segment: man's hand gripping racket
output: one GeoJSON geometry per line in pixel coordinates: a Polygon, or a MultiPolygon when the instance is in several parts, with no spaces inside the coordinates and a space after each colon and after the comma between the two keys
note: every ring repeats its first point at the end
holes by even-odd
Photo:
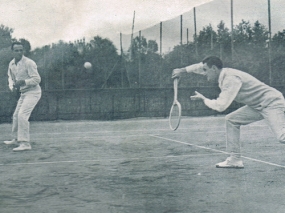
{"type": "Polygon", "coordinates": [[[179,126],[181,118],[181,105],[178,101],[177,99],[178,93],[178,83],[180,78],[178,77],[176,78],[174,78],[174,83],[173,81],[174,87],[174,100],[170,111],[169,120],[169,125],[171,130],[175,131],[179,126]]]}

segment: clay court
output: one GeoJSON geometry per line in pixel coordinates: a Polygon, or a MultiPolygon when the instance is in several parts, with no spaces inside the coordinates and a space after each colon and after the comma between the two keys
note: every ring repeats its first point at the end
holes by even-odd
{"type": "MultiPolygon", "coordinates": [[[[285,208],[284,178],[285,170],[285,145],[281,144],[276,140],[268,127],[262,121],[242,128],[242,136],[244,169],[217,169],[214,165],[227,157],[226,149],[224,121],[224,116],[212,117],[184,117],[177,131],[170,131],[167,119],[145,119],[141,118],[115,121],[67,121],[31,122],[31,132],[32,150],[17,153],[12,151],[13,146],[8,146],[2,143],[0,150],[1,156],[0,170],[1,174],[0,213],[135,213],[278,213],[283,213],[285,208]]],[[[10,124],[1,124],[1,140],[9,139],[10,129],[10,124]]]]}

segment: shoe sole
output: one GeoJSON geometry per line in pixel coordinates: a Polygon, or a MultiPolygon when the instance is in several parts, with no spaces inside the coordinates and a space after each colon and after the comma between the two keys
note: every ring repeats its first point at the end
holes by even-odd
{"type": "Polygon", "coordinates": [[[220,168],[229,169],[244,169],[244,167],[237,166],[233,166],[223,167],[216,165],[216,168],[220,168]]]}
{"type": "Polygon", "coordinates": [[[30,148],[26,148],[28,149],[13,149],[13,151],[27,151],[32,149],[30,148]]]}
{"type": "Polygon", "coordinates": [[[9,145],[15,145],[19,143],[17,142],[10,143],[5,141],[4,141],[4,144],[9,145]]]}

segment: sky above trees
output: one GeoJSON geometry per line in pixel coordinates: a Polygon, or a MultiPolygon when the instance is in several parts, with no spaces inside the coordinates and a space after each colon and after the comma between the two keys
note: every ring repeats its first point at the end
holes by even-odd
{"type": "MultiPolygon", "coordinates": [[[[134,10],[136,11],[134,32],[142,30],[157,24],[161,21],[165,21],[176,17],[191,10],[195,5],[197,8],[197,26],[199,31],[207,24],[212,23],[215,27],[222,19],[229,28],[230,12],[230,0],[143,0],[103,0],[62,0],[64,1],[52,0],[47,1],[43,0],[0,0],[0,19],[2,24],[14,29],[13,37],[24,38],[30,41],[32,48],[39,47],[48,44],[55,43],[60,40],[71,41],[84,37],[89,39],[96,35],[108,38],[114,42],[118,48],[119,40],[119,32],[127,34],[131,33],[134,10]]],[[[253,22],[257,20],[267,26],[267,0],[234,0],[234,21],[237,25],[242,19],[253,22]]],[[[282,31],[285,21],[282,10],[285,6],[285,0],[271,0],[272,28],[272,32],[282,31]]],[[[189,22],[193,22],[192,17],[189,17],[189,22]]],[[[175,22],[175,26],[179,26],[179,22],[175,22]]],[[[179,30],[177,30],[178,35],[179,38],[179,30]]]]}
{"type": "Polygon", "coordinates": [[[14,29],[14,36],[28,39],[31,43],[32,47],[39,46],[43,43],[48,44],[59,40],[72,41],[84,37],[88,38],[96,34],[112,39],[122,32],[130,33],[131,31],[134,11],[136,11],[136,29],[141,29],[152,25],[157,22],[169,19],[189,10],[194,6],[201,4],[210,0],[146,0],[103,0],[64,0],[60,1],[56,0],[31,0],[27,1],[23,0],[0,0],[0,19],[2,24],[14,29]]]}

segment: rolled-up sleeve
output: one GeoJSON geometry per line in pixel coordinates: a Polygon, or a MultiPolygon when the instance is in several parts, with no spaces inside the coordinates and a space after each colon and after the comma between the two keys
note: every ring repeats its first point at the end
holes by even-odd
{"type": "Polygon", "coordinates": [[[32,61],[29,61],[28,65],[27,63],[27,67],[29,78],[30,79],[26,79],[25,82],[27,86],[34,86],[38,85],[41,81],[41,78],[38,72],[36,63],[32,61]]]}
{"type": "Polygon", "coordinates": [[[206,98],[204,101],[205,105],[214,110],[221,112],[227,109],[236,97],[242,85],[242,82],[240,78],[236,76],[228,76],[227,78],[226,76],[221,87],[221,93],[220,93],[218,98],[216,99],[211,100],[206,98]]]}

